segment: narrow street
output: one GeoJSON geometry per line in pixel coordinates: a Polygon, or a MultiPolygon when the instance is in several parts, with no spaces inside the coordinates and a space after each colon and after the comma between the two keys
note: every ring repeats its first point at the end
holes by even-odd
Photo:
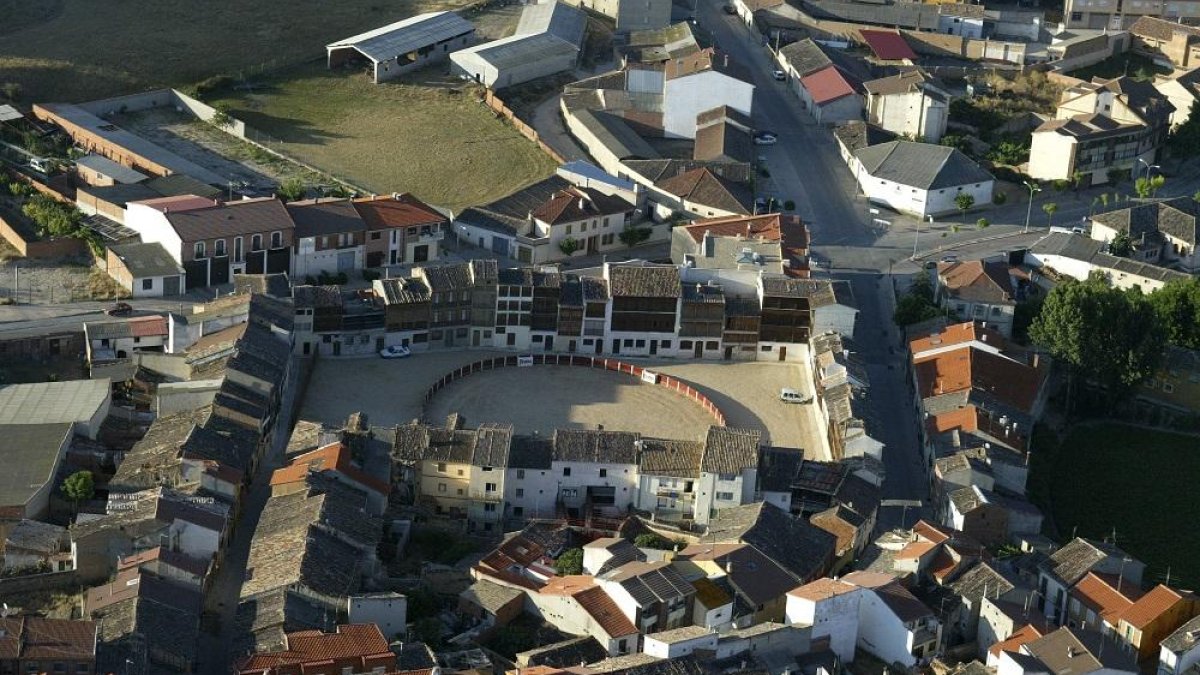
{"type": "Polygon", "coordinates": [[[263,509],[271,493],[270,480],[272,471],[281,465],[294,421],[293,409],[298,409],[296,398],[300,391],[303,365],[298,357],[293,357],[290,376],[292,386],[286,398],[281,403],[272,444],[266,451],[250,486],[244,495],[241,510],[221,565],[206,596],[206,611],[216,617],[215,626],[205,626],[216,631],[202,630],[200,634],[199,657],[195,672],[202,673],[226,672],[232,659],[233,641],[236,636],[235,618],[241,587],[245,576],[250,546],[263,509]]]}

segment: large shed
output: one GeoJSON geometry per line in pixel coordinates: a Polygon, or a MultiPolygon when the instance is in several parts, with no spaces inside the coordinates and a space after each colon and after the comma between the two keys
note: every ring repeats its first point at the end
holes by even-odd
{"type": "Polygon", "coordinates": [[[378,83],[396,78],[404,73],[445,58],[452,50],[466,48],[473,39],[475,31],[474,25],[453,12],[444,11],[421,14],[327,45],[328,68],[333,68],[364,59],[370,63],[374,82],[378,83]]]}
{"type": "Polygon", "coordinates": [[[573,69],[577,61],[579,50],[576,46],[549,33],[538,33],[526,35],[516,35],[455,52],[450,57],[453,64],[452,71],[495,90],[573,69]]]}

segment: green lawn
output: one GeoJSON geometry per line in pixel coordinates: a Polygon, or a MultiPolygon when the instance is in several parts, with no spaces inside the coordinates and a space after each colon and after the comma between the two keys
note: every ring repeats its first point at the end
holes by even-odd
{"type": "Polygon", "coordinates": [[[1200,437],[1145,430],[1117,424],[1106,424],[1076,428],[1063,439],[1047,479],[1053,504],[1053,513],[1060,540],[1068,540],[1074,530],[1078,536],[1101,538],[1111,535],[1115,527],[1118,546],[1147,564],[1146,583],[1159,583],[1170,567],[1172,584],[1193,588],[1200,582],[1200,491],[1200,437]]]}
{"type": "Polygon", "coordinates": [[[232,115],[258,130],[283,141],[282,151],[376,193],[411,192],[429,203],[455,210],[491,201],[551,174],[556,166],[552,159],[479,102],[480,90],[457,81],[446,82],[428,72],[419,72],[408,78],[375,86],[364,74],[327,70],[323,64],[308,64],[250,91],[235,91],[211,97],[208,102],[227,105],[232,115]]]}
{"type": "Polygon", "coordinates": [[[252,2],[243,0],[0,0],[0,83],[16,82],[23,88],[22,102],[81,101],[129,93],[160,86],[189,84],[216,74],[248,73],[264,64],[282,66],[324,57],[324,44],[426,11],[458,8],[470,4],[470,0],[295,0],[284,2],[252,2]]]}

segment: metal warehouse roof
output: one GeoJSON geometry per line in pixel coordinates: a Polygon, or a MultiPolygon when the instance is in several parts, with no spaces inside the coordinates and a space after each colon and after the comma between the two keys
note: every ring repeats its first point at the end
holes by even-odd
{"type": "Polygon", "coordinates": [[[327,45],[327,50],[342,48],[353,48],[376,62],[386,61],[421,48],[474,31],[474,25],[452,12],[444,11],[421,14],[327,45]]]}
{"type": "Polygon", "coordinates": [[[537,4],[527,5],[522,11],[515,35],[545,33],[551,34],[577,46],[582,46],[587,24],[586,15],[580,10],[557,0],[537,4]]]}
{"type": "Polygon", "coordinates": [[[530,35],[515,35],[479,45],[453,53],[450,57],[474,55],[491,65],[498,70],[504,70],[524,65],[528,63],[575,54],[579,51],[577,47],[547,32],[530,35]]]}
{"type": "Polygon", "coordinates": [[[27,384],[16,384],[0,387],[0,425],[17,424],[42,424],[89,421],[108,399],[111,385],[108,379],[97,379],[27,384]]]}
{"type": "Polygon", "coordinates": [[[133,184],[147,180],[148,176],[100,155],[90,154],[76,159],[76,164],[108,177],[121,184],[133,184]]]}
{"type": "Polygon", "coordinates": [[[37,491],[54,478],[54,472],[59,460],[59,453],[71,436],[72,428],[70,423],[55,424],[28,424],[0,425],[0,432],[5,439],[4,447],[0,449],[0,458],[4,462],[5,470],[0,473],[0,506],[24,506],[37,491]]]}
{"type": "Polygon", "coordinates": [[[6,105],[0,105],[0,122],[7,122],[19,120],[24,118],[23,114],[16,110],[13,106],[5,104],[6,105]]]}

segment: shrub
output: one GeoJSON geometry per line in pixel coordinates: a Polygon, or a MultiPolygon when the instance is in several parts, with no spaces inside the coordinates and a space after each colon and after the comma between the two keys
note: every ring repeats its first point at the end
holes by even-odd
{"type": "Polygon", "coordinates": [[[785,211],[795,211],[795,202],[789,199],[784,201],[783,207],[785,211]]]}
{"type": "Polygon", "coordinates": [[[662,550],[671,550],[674,546],[674,542],[656,534],[652,533],[645,533],[637,536],[634,540],[634,544],[639,548],[648,548],[662,550]]]}
{"type": "Polygon", "coordinates": [[[296,201],[304,198],[307,193],[307,187],[299,178],[293,178],[285,181],[280,185],[277,191],[278,197],[284,201],[296,201]]]}
{"type": "Polygon", "coordinates": [[[993,196],[993,204],[998,205],[1003,205],[1007,200],[1007,193],[1000,191],[1002,192],[995,192],[993,196]]]}
{"type": "Polygon", "coordinates": [[[636,227],[631,224],[626,226],[622,232],[618,235],[619,240],[627,246],[632,247],[647,240],[650,236],[652,232],[651,228],[636,227]]]}
{"type": "Polygon", "coordinates": [[[583,569],[583,552],[581,548],[573,548],[567,550],[560,555],[558,559],[554,561],[554,566],[559,575],[577,575],[582,573],[583,569]]]}
{"type": "Polygon", "coordinates": [[[190,90],[198,97],[203,97],[216,91],[231,87],[234,83],[234,78],[227,75],[216,75],[205,79],[195,84],[190,90]]]}
{"type": "Polygon", "coordinates": [[[990,221],[986,218],[979,218],[976,224],[979,229],[984,229],[990,226],[990,221]]]}
{"type": "Polygon", "coordinates": [[[214,106],[214,114],[210,121],[210,123],[219,128],[226,128],[233,125],[234,120],[230,113],[229,105],[225,103],[219,103],[214,106]]]}
{"type": "Polygon", "coordinates": [[[571,256],[582,248],[582,244],[579,240],[572,237],[566,237],[559,242],[559,248],[562,253],[567,256],[571,256]]]}

